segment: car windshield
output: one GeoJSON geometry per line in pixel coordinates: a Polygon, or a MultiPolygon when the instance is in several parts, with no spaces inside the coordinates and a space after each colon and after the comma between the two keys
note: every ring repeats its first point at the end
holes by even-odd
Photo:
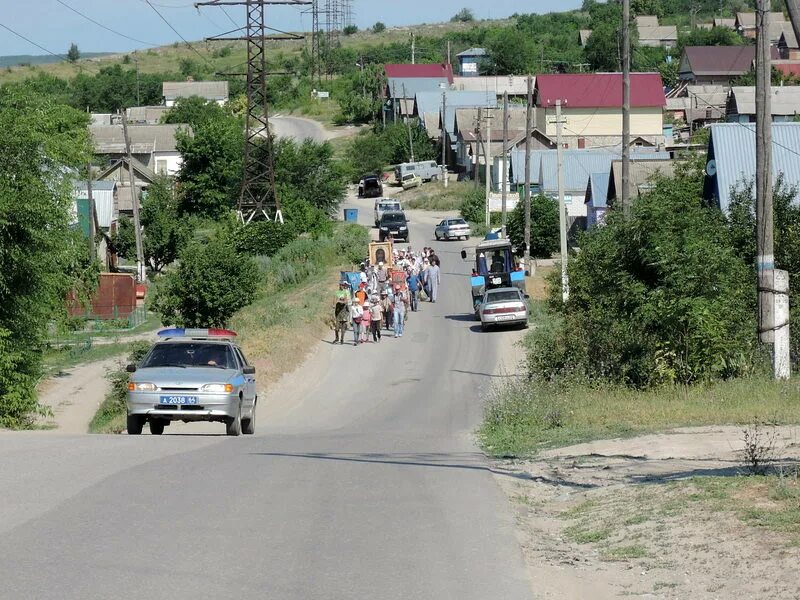
{"type": "Polygon", "coordinates": [[[400,210],[400,205],[397,203],[383,203],[379,205],[380,209],[385,211],[400,210]]]}
{"type": "Polygon", "coordinates": [[[520,300],[519,292],[512,290],[507,290],[505,291],[495,291],[487,293],[487,302],[495,302],[518,301],[520,300]]]}
{"type": "Polygon", "coordinates": [[[236,368],[236,362],[229,346],[225,344],[197,342],[165,342],[155,345],[142,364],[141,368],[160,367],[216,367],[230,369],[236,368]]]}
{"type": "Polygon", "coordinates": [[[393,224],[398,223],[405,223],[406,220],[404,215],[399,213],[385,213],[382,219],[384,223],[389,223],[393,224]]]}

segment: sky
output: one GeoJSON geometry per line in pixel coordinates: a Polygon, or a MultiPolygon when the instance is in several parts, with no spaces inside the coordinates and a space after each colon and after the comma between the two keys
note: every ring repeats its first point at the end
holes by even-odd
{"type": "MultiPolygon", "coordinates": [[[[181,40],[144,0],[62,0],[63,4],[56,0],[0,0],[0,24],[12,29],[54,53],[64,54],[74,41],[82,52],[124,52],[172,43],[181,40]],[[139,41],[134,42],[102,28],[71,11],[64,4],[72,7],[105,26],[139,41]]],[[[464,6],[470,8],[477,18],[504,18],[512,14],[569,10],[581,6],[580,0],[353,0],[354,22],[361,28],[369,27],[379,20],[390,26],[447,21],[464,6]]],[[[235,28],[228,15],[238,24],[244,21],[244,8],[240,6],[226,8],[227,16],[220,8],[212,7],[195,10],[192,0],[150,0],[152,4],[183,37],[191,42],[235,28]]],[[[302,12],[310,7],[299,8],[274,6],[266,8],[270,17],[269,26],[292,31],[308,31],[311,27],[311,14],[302,12]]],[[[0,27],[0,55],[45,54],[42,50],[0,27]]]]}

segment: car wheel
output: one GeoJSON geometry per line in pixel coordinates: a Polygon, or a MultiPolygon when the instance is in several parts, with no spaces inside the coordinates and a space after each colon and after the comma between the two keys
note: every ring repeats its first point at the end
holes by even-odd
{"type": "Polygon", "coordinates": [[[465,240],[469,240],[471,238],[469,237],[471,236],[467,235],[463,237],[465,237],[465,240]]]}
{"type": "Polygon", "coordinates": [[[138,415],[127,415],[127,431],[128,435],[140,435],[142,431],[145,421],[145,417],[138,415]]]}
{"type": "Polygon", "coordinates": [[[250,435],[254,434],[255,430],[256,414],[256,401],[254,403],[250,417],[246,419],[242,419],[241,425],[242,433],[246,435],[250,435]]]}
{"type": "Polygon", "coordinates": [[[232,418],[229,418],[226,422],[226,434],[229,436],[239,436],[242,431],[241,404],[241,399],[238,404],[236,416],[232,418]]]}
{"type": "Polygon", "coordinates": [[[436,241],[439,241],[439,234],[435,232],[435,237],[436,241]]]}
{"type": "Polygon", "coordinates": [[[485,333],[486,332],[488,331],[488,325],[484,323],[481,323],[481,331],[485,333]]]}
{"type": "Polygon", "coordinates": [[[430,180],[431,181],[433,182],[438,181],[438,175],[433,175],[430,180]]]}
{"type": "Polygon", "coordinates": [[[165,427],[165,422],[161,420],[151,420],[149,423],[149,430],[152,435],[162,435],[164,431],[165,427]]]}

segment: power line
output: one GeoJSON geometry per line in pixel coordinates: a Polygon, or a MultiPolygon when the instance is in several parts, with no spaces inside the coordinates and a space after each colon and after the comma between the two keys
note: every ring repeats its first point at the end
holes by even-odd
{"type": "Polygon", "coordinates": [[[213,66],[204,55],[203,55],[187,40],[182,36],[151,2],[150,0],[144,0],[145,2],[176,35],[196,54],[205,62],[210,66],[213,67],[213,66]]]}
{"type": "Polygon", "coordinates": [[[14,35],[18,37],[47,53],[62,59],[64,61],[69,62],[69,59],[65,56],[53,52],[20,33],[1,23],[0,22],[0,27],[5,29],[14,35]]]}
{"type": "Polygon", "coordinates": [[[157,47],[158,45],[143,41],[132,37],[106,26],[74,8],[62,0],[55,0],[60,4],[87,20],[104,29],[129,40],[148,46],[157,47]]]}

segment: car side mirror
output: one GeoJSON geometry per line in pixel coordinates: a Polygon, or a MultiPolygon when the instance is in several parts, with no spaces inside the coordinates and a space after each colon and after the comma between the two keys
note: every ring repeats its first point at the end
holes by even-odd
{"type": "Polygon", "coordinates": [[[462,249],[460,254],[463,260],[466,260],[467,256],[467,255],[466,251],[462,249]]]}
{"type": "Polygon", "coordinates": [[[524,297],[526,300],[530,299],[530,295],[526,293],[525,292],[524,297]]]}
{"type": "Polygon", "coordinates": [[[132,373],[136,372],[137,368],[137,365],[133,363],[126,365],[126,372],[128,373],[132,373]]]}
{"type": "Polygon", "coordinates": [[[248,366],[250,365],[243,367],[242,372],[246,375],[254,375],[256,372],[256,368],[253,366],[248,366]]]}

